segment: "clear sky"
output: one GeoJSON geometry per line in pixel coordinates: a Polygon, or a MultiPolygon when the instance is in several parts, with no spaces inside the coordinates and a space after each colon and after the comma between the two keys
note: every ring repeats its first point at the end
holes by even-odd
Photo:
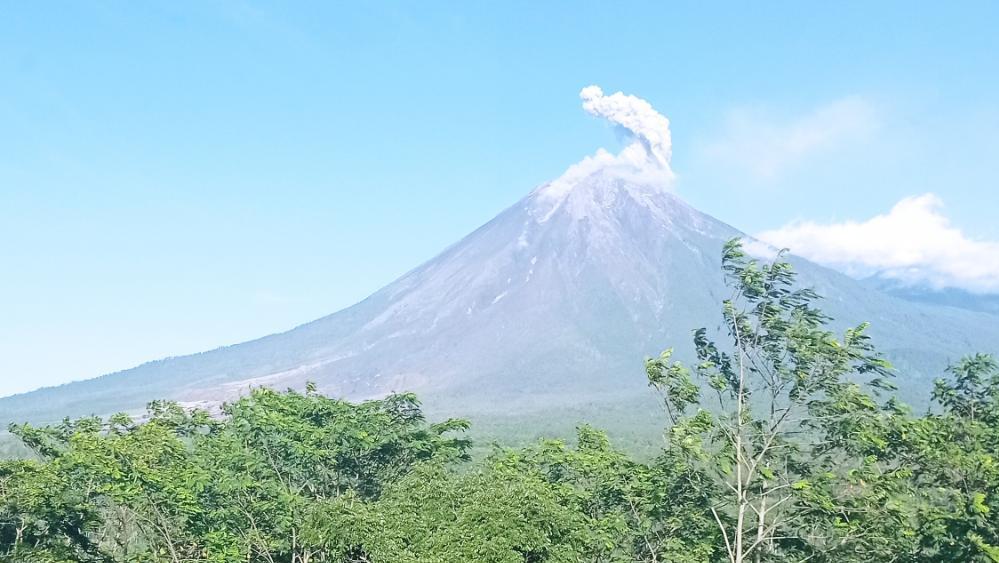
{"type": "MultiPolygon", "coordinates": [[[[642,97],[671,119],[676,190],[695,206],[750,233],[773,230],[836,260],[874,267],[898,258],[895,246],[864,257],[851,248],[844,259],[830,249],[830,228],[845,227],[854,239],[909,228],[926,217],[941,222],[976,266],[989,261],[999,235],[999,38],[998,2],[735,2],[704,9],[704,2],[333,2],[67,2],[5,2],[0,36],[0,395],[110,372],[164,356],[200,351],[286,329],[351,304],[433,255],[596,148],[618,146],[612,130],[580,109],[579,90],[589,84],[642,97]],[[915,215],[889,211],[906,200],[924,213],[915,215]]],[[[990,264],[977,282],[954,274],[941,280],[977,290],[994,289],[990,264]]]]}

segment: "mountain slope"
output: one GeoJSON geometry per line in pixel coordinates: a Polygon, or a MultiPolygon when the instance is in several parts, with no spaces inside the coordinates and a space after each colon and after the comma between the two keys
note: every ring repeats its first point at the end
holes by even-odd
{"type": "MultiPolygon", "coordinates": [[[[568,192],[552,195],[552,183],[542,187],[452,247],[355,306],[281,334],[196,355],[163,360],[104,377],[0,400],[0,411],[7,420],[52,420],[61,416],[139,408],[149,399],[163,397],[189,402],[214,401],[232,397],[252,385],[299,386],[311,379],[327,393],[357,399],[379,396],[391,391],[416,390],[437,410],[469,415],[480,413],[523,413],[562,408],[594,408],[646,395],[641,359],[671,345],[685,354],[693,327],[718,325],[720,301],[728,295],[720,274],[720,246],[740,231],[695,210],[667,190],[599,170],[576,182],[568,192]]],[[[828,269],[795,258],[802,284],[812,286],[826,297],[823,307],[843,326],[869,320],[878,343],[906,371],[900,383],[916,397],[949,360],[975,350],[991,351],[999,340],[999,326],[995,316],[898,300],[828,269]]]]}
{"type": "Polygon", "coordinates": [[[999,315],[999,294],[978,294],[955,288],[935,288],[924,285],[915,285],[902,283],[897,280],[875,275],[864,280],[865,284],[880,291],[908,301],[953,307],[967,310],[984,312],[999,315]]]}
{"type": "MultiPolygon", "coordinates": [[[[357,400],[395,391],[418,391],[432,413],[542,421],[534,426],[544,432],[546,424],[584,419],[610,421],[649,420],[656,408],[646,387],[642,359],[672,345],[681,358],[690,356],[690,330],[700,326],[718,327],[720,302],[731,293],[722,282],[720,256],[724,241],[742,235],[738,230],[690,207],[673,193],[669,121],[642,99],[620,93],[607,95],[593,85],[580,93],[585,111],[613,122],[630,142],[618,155],[602,149],[570,167],[561,177],[542,186],[455,245],[354,306],[280,334],[200,354],[162,360],[103,377],[0,399],[0,420],[52,421],[67,416],[140,409],[147,400],[158,398],[210,404],[235,396],[252,386],[297,387],[314,380],[325,393],[357,400]]],[[[995,315],[902,300],[805,260],[793,259],[803,283],[826,297],[822,308],[836,319],[839,328],[869,320],[879,347],[900,367],[902,398],[925,399],[930,381],[951,360],[974,351],[999,352],[999,324],[995,315]]]]}

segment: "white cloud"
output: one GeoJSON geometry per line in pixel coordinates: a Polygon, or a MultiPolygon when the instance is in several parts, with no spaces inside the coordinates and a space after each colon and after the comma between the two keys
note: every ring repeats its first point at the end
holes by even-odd
{"type": "Polygon", "coordinates": [[[619,92],[606,96],[600,87],[592,85],[582,89],[580,93],[583,109],[592,115],[604,118],[620,128],[630,143],[616,155],[602,148],[592,155],[569,167],[563,175],[540,188],[540,194],[547,197],[560,198],[566,195],[576,183],[599,171],[607,171],[637,183],[667,189],[672,185],[674,174],[671,168],[672,147],[669,120],[653,108],[646,100],[619,92]]]}
{"type": "Polygon", "coordinates": [[[906,283],[924,283],[936,287],[955,287],[977,292],[999,292],[999,242],[972,239],[967,236],[941,213],[942,201],[932,193],[903,199],[888,212],[861,222],[854,221],[826,224],[804,221],[795,222],[781,228],[760,233],[755,237],[774,246],[790,248],[793,253],[857,276],[879,273],[906,283]]]}
{"type": "Polygon", "coordinates": [[[702,147],[703,155],[710,161],[743,171],[762,180],[770,180],[780,175],[800,162],[823,151],[835,150],[868,138],[879,126],[877,112],[872,104],[863,98],[852,96],[833,101],[791,121],[778,122],[758,112],[746,110],[735,111],[729,116],[725,131],[720,138],[702,147]]]}

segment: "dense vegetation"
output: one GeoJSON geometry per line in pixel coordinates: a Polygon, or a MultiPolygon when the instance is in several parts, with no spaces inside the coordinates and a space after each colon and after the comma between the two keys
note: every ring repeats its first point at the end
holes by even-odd
{"type": "Polygon", "coordinates": [[[992,357],[977,355],[960,360],[935,386],[932,410],[917,417],[892,397],[891,371],[860,327],[832,335],[811,291],[794,287],[794,273],[782,258],[766,265],[750,260],[735,241],[724,248],[725,273],[734,293],[723,305],[724,342],[714,342],[703,328],[693,334],[698,360],[690,367],[672,360],[670,351],[646,362],[649,383],[660,393],[670,421],[660,456],[642,463],[614,448],[604,433],[584,426],[573,445],[551,439],[522,449],[497,449],[484,460],[470,461],[465,421],[425,422],[416,398],[408,394],[357,404],[326,398],[310,387],[303,393],[259,389],[216,412],[186,411],[173,403],[153,402],[142,421],[124,415],[70,420],[51,427],[15,426],[10,429],[34,454],[31,458],[0,463],[0,559],[21,562],[216,562],[317,563],[340,562],[700,562],[999,561],[999,369],[992,357]]]}

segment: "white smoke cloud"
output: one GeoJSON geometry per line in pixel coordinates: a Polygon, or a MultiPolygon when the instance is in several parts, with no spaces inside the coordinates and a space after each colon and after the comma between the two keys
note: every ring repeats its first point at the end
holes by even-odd
{"type": "Polygon", "coordinates": [[[543,187],[541,193],[546,196],[561,197],[567,194],[573,186],[585,178],[599,171],[606,171],[635,183],[667,189],[671,186],[675,177],[670,165],[672,153],[670,122],[665,116],[657,112],[646,100],[619,92],[606,96],[600,87],[592,85],[581,90],[582,107],[589,114],[607,119],[624,133],[629,143],[620,153],[614,154],[602,148],[592,155],[569,167],[562,176],[543,187]]]}
{"type": "Polygon", "coordinates": [[[936,288],[953,287],[984,293],[999,291],[999,242],[972,239],[967,236],[941,213],[942,201],[933,193],[902,199],[889,212],[861,222],[854,221],[826,224],[804,221],[795,222],[781,228],[760,233],[755,237],[774,246],[790,248],[793,253],[857,276],[863,276],[877,273],[909,284],[928,284],[936,288]]]}
{"type": "Polygon", "coordinates": [[[660,166],[669,169],[672,152],[670,126],[669,119],[656,111],[646,100],[620,92],[610,95],[605,95],[600,87],[592,85],[581,90],[580,96],[583,101],[583,109],[592,115],[603,118],[626,129],[639,142],[643,145],[651,159],[660,166]]]}

